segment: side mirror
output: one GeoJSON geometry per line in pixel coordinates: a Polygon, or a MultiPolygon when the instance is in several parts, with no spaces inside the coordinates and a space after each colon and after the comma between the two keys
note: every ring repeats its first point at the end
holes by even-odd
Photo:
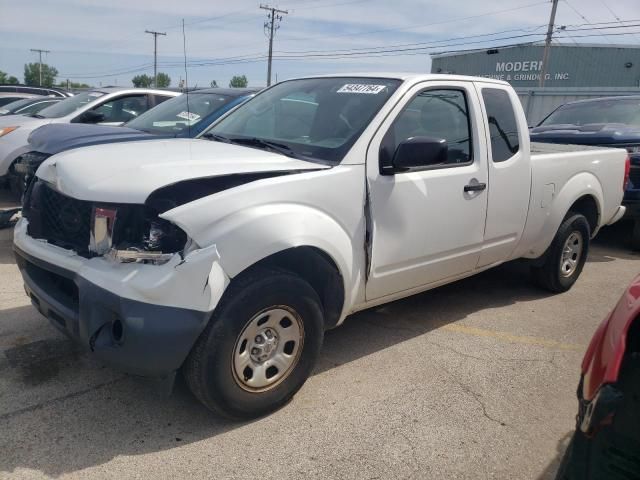
{"type": "Polygon", "coordinates": [[[82,114],[81,119],[81,123],[96,124],[101,122],[105,120],[105,115],[101,113],[95,111],[89,110],[82,114]]]}
{"type": "Polygon", "coordinates": [[[445,164],[448,158],[448,146],[446,140],[432,137],[411,137],[401,142],[398,146],[394,154],[392,161],[393,168],[397,172],[409,171],[419,169],[423,169],[438,165],[445,164]]]}

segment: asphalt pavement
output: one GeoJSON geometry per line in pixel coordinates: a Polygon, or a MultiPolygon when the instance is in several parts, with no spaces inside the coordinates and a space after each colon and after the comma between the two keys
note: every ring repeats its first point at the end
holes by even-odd
{"type": "Polygon", "coordinates": [[[604,230],[594,246],[581,278],[570,292],[555,296],[531,286],[525,265],[513,262],[460,282],[354,315],[341,327],[327,333],[319,364],[311,378],[288,406],[265,418],[241,423],[222,420],[199,405],[180,379],[170,397],[155,384],[105,368],[62,336],[29,304],[11,250],[11,229],[0,230],[0,478],[82,478],[341,479],[552,479],[574,425],[577,403],[575,397],[580,362],[591,335],[640,268],[640,257],[629,249],[629,225],[621,224],[604,230]]]}

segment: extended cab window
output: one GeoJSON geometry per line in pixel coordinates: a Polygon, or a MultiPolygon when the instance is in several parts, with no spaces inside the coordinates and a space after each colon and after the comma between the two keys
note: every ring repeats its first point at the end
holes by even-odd
{"type": "Polygon", "coordinates": [[[391,158],[401,142],[413,137],[426,137],[446,140],[448,148],[447,161],[440,166],[456,166],[469,164],[472,160],[469,114],[465,93],[461,90],[445,89],[424,90],[414,97],[399,115],[385,136],[382,147],[381,156],[391,158]]]}
{"type": "Polygon", "coordinates": [[[491,153],[494,162],[501,162],[510,159],[519,149],[519,141],[518,128],[512,103],[507,90],[489,88],[482,89],[482,95],[486,110],[488,119],[491,142],[491,153]]]}

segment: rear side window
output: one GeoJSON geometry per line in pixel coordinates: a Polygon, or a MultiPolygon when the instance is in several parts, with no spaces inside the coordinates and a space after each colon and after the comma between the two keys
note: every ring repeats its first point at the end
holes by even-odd
{"type": "Polygon", "coordinates": [[[507,91],[500,89],[486,88],[482,90],[482,95],[486,110],[488,119],[491,142],[491,151],[493,162],[499,162],[506,161],[519,151],[519,143],[518,128],[512,103],[507,91]]]}

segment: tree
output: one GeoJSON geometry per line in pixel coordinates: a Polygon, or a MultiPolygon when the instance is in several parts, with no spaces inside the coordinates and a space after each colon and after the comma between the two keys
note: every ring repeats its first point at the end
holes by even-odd
{"type": "Polygon", "coordinates": [[[248,81],[245,75],[239,76],[235,75],[237,76],[233,76],[229,83],[229,87],[236,88],[246,88],[248,84],[248,81]]]}
{"type": "Polygon", "coordinates": [[[157,88],[166,88],[170,86],[171,82],[171,80],[168,74],[161,72],[157,74],[157,85],[154,86],[157,88]]]}
{"type": "Polygon", "coordinates": [[[143,75],[137,75],[133,77],[132,82],[134,86],[138,88],[143,87],[150,87],[153,83],[153,77],[151,77],[145,74],[141,74],[143,75]]]}
{"type": "Polygon", "coordinates": [[[0,71],[0,84],[18,84],[19,82],[17,78],[13,76],[9,76],[6,72],[0,71]]]}
{"type": "MultiPolygon", "coordinates": [[[[37,63],[29,63],[24,65],[24,83],[27,85],[32,85],[36,86],[40,85],[40,64],[36,62],[37,63]]],[[[55,79],[58,74],[58,70],[56,68],[43,63],[42,66],[42,86],[52,87],[55,83],[55,79]]]]}
{"type": "Polygon", "coordinates": [[[87,88],[91,88],[91,86],[87,84],[79,82],[74,82],[67,79],[68,80],[59,82],[58,86],[62,88],[78,89],[87,88]]]}
{"type": "Polygon", "coordinates": [[[212,80],[210,84],[211,87],[214,88],[218,88],[218,85],[216,80],[212,80]]]}

